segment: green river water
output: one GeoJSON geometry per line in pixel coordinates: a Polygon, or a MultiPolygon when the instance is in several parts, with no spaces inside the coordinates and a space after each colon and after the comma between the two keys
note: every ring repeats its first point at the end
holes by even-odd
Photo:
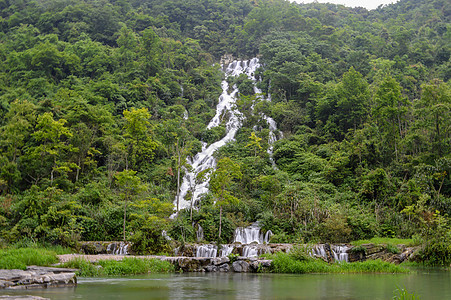
{"type": "Polygon", "coordinates": [[[443,299],[451,299],[451,272],[434,270],[416,270],[410,274],[326,274],[291,275],[283,274],[241,274],[195,273],[136,276],[123,278],[79,278],[79,283],[77,287],[65,288],[52,288],[41,290],[15,291],[0,291],[0,295],[20,295],[24,294],[33,295],[54,299],[92,299],[96,300],[105,299],[180,299],[375,299],[392,299],[394,290],[398,287],[405,287],[408,291],[413,292],[424,300],[443,299]]]}

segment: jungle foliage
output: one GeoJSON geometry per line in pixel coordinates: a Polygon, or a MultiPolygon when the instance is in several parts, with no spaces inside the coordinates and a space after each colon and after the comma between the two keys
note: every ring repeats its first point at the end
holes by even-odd
{"type": "Polygon", "coordinates": [[[169,249],[168,241],[160,234],[164,229],[179,242],[195,241],[197,225],[204,227],[206,241],[217,241],[220,222],[222,241],[230,240],[235,227],[259,220],[266,230],[272,229],[276,242],[340,242],[377,237],[420,239],[424,244],[423,259],[435,264],[451,263],[451,86],[451,45],[450,8],[446,0],[404,0],[372,10],[328,4],[297,4],[282,0],[155,0],[151,1],[69,0],[2,0],[0,4],[0,246],[24,239],[73,247],[81,240],[132,240],[138,252],[163,252],[169,249]],[[273,101],[259,101],[246,78],[234,79],[241,93],[237,106],[246,118],[235,140],[215,153],[218,160],[234,166],[234,176],[220,173],[203,174],[213,178],[214,188],[193,212],[183,212],[175,219],[169,219],[188,157],[195,155],[202,147],[201,141],[212,143],[224,135],[224,126],[208,131],[206,126],[213,115],[221,89],[222,73],[217,63],[224,53],[241,59],[259,56],[262,67],[257,72],[260,87],[273,101]],[[274,147],[274,168],[268,153],[269,128],[259,112],[275,118],[280,132],[274,147]]]}

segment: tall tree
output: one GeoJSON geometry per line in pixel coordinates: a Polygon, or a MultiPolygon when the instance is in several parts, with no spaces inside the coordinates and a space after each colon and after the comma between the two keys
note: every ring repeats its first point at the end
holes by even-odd
{"type": "Polygon", "coordinates": [[[237,203],[239,200],[229,192],[234,179],[242,179],[242,174],[240,169],[240,165],[229,158],[225,157],[218,161],[216,170],[210,175],[210,189],[216,200],[216,205],[219,206],[220,212],[220,217],[218,237],[218,241],[221,242],[222,216],[223,206],[228,204],[237,203]]]}

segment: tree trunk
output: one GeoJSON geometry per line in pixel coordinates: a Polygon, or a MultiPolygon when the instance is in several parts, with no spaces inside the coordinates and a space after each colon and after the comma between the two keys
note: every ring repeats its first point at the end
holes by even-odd
{"type": "Polygon", "coordinates": [[[222,222],[222,206],[220,206],[220,218],[219,227],[218,242],[219,243],[221,242],[221,238],[222,222]]]}
{"type": "Polygon", "coordinates": [[[123,226],[123,240],[125,243],[126,239],[126,235],[125,231],[126,223],[126,219],[127,203],[127,198],[126,198],[124,207],[124,211],[123,226]]]}
{"type": "Polygon", "coordinates": [[[180,189],[180,168],[181,162],[180,164],[181,157],[179,149],[178,141],[176,147],[176,152],[178,157],[177,158],[177,202],[177,211],[179,211],[179,207],[180,189]]]}

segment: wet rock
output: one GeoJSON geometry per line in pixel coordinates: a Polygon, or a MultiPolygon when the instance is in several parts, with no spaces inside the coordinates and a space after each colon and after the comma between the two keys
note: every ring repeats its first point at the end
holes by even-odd
{"type": "Polygon", "coordinates": [[[76,285],[75,269],[52,268],[31,266],[26,270],[0,270],[0,288],[5,289],[20,289],[43,288],[61,286],[72,286],[76,285]]]}
{"type": "Polygon", "coordinates": [[[216,258],[212,258],[212,264],[217,265],[222,265],[222,264],[230,262],[230,259],[227,257],[218,257],[216,258]]]}
{"type": "Polygon", "coordinates": [[[230,271],[230,267],[229,264],[225,263],[227,264],[220,265],[219,268],[219,272],[228,272],[230,271]]]}
{"type": "Polygon", "coordinates": [[[219,268],[218,267],[213,265],[208,265],[210,266],[206,266],[205,269],[206,272],[218,272],[219,270],[219,268]]]}
{"type": "Polygon", "coordinates": [[[250,268],[250,264],[248,262],[241,260],[233,262],[232,267],[233,271],[236,272],[240,273],[243,272],[249,272],[250,268]]]}

